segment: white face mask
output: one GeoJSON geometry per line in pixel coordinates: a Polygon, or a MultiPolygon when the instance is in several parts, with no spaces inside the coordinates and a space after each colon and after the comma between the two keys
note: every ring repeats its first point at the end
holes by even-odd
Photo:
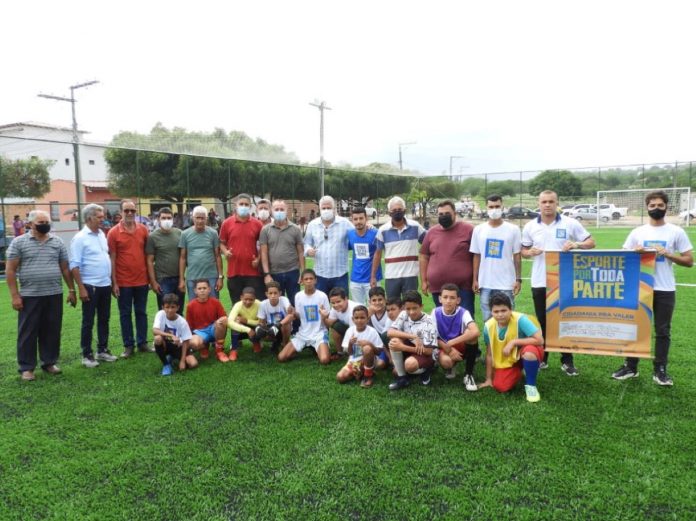
{"type": "Polygon", "coordinates": [[[320,213],[322,220],[327,221],[331,221],[334,217],[334,213],[333,209],[321,209],[320,213]]]}
{"type": "Polygon", "coordinates": [[[267,220],[269,218],[270,214],[269,210],[264,209],[260,209],[259,211],[258,209],[258,218],[263,221],[267,220]]]}
{"type": "Polygon", "coordinates": [[[488,215],[490,219],[494,220],[498,220],[502,218],[502,209],[498,208],[494,208],[496,209],[492,209],[488,210],[488,215]]]}
{"type": "Polygon", "coordinates": [[[170,230],[173,226],[173,220],[171,219],[160,219],[160,227],[165,230],[170,230]]]}

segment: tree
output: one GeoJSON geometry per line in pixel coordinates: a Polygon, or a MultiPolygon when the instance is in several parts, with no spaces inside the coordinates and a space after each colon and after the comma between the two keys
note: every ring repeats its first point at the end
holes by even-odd
{"type": "Polygon", "coordinates": [[[50,191],[50,176],[49,169],[56,162],[49,160],[42,160],[37,158],[10,160],[0,156],[0,197],[4,198],[9,196],[31,198],[40,198],[50,191]]]}
{"type": "Polygon", "coordinates": [[[537,175],[535,178],[529,181],[529,189],[530,193],[537,194],[547,190],[551,190],[557,193],[559,197],[577,196],[582,194],[582,182],[578,177],[568,170],[546,170],[537,175]]]}

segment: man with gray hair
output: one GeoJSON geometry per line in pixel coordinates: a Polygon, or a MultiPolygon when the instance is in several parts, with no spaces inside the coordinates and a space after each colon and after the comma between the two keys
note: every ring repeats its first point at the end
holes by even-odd
{"type": "Polygon", "coordinates": [[[377,271],[380,266],[382,256],[384,251],[385,267],[384,275],[385,281],[385,290],[388,299],[393,298],[401,298],[405,292],[411,290],[418,291],[419,257],[419,243],[423,242],[426,231],[419,223],[405,217],[405,202],[401,197],[395,196],[389,200],[387,207],[391,220],[380,227],[375,240],[377,248],[373,260],[371,280],[371,287],[377,286],[377,271]]]}
{"type": "Polygon", "coordinates": [[[35,210],[29,213],[30,232],[19,236],[11,242],[7,254],[6,276],[13,307],[18,313],[17,360],[22,380],[31,381],[35,379],[37,343],[42,370],[50,374],[60,374],[61,370],[56,364],[59,357],[63,310],[61,274],[69,288],[68,301],[73,307],[77,304],[73,280],[69,270],[67,250],[61,238],[49,232],[51,227],[49,215],[45,211],[35,210]],[[17,275],[19,275],[20,287],[18,291],[17,275]]]}
{"type": "Polygon", "coordinates": [[[82,303],[81,348],[82,352],[82,364],[89,368],[98,367],[99,361],[114,362],[118,359],[108,351],[108,346],[111,299],[111,264],[106,237],[100,228],[104,218],[104,210],[100,205],[89,204],[82,209],[84,227],[73,238],[70,245],[70,267],[72,275],[78,287],[79,297],[82,303]],[[95,359],[92,349],[92,342],[95,313],[97,317],[97,354],[95,359]]]}
{"type": "Polygon", "coordinates": [[[354,227],[349,220],[336,214],[336,204],[333,197],[326,195],[319,200],[320,215],[309,223],[306,230],[304,240],[304,250],[305,256],[314,258],[314,270],[317,276],[316,289],[328,294],[333,287],[341,287],[348,293],[348,253],[349,249],[348,234],[354,227]]]}
{"type": "Polygon", "coordinates": [[[192,214],[194,225],[183,231],[179,241],[180,254],[179,259],[179,291],[184,292],[188,289],[189,299],[195,298],[195,281],[201,279],[208,280],[212,295],[217,298],[223,285],[222,262],[220,255],[219,239],[216,231],[207,225],[208,211],[204,206],[198,206],[193,209],[192,214]]]}

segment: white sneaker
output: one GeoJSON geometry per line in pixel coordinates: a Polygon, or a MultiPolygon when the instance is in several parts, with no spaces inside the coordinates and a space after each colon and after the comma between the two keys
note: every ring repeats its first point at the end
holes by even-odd
{"type": "Polygon", "coordinates": [[[539,367],[541,369],[547,369],[548,367],[548,363],[543,361],[541,361],[539,367]]]}
{"type": "Polygon", "coordinates": [[[473,392],[478,390],[477,384],[475,382],[473,375],[465,374],[463,380],[463,384],[464,384],[467,391],[473,392]]]}
{"type": "Polygon", "coordinates": [[[92,357],[83,357],[82,360],[82,365],[83,365],[88,368],[95,368],[99,366],[100,364],[92,357]]]}
{"type": "Polygon", "coordinates": [[[454,367],[451,368],[445,371],[445,378],[449,380],[456,378],[456,368],[454,367]]]}
{"type": "Polygon", "coordinates": [[[107,351],[97,353],[95,358],[100,361],[109,362],[114,362],[118,360],[118,357],[117,357],[113,355],[107,350],[107,351]]]}

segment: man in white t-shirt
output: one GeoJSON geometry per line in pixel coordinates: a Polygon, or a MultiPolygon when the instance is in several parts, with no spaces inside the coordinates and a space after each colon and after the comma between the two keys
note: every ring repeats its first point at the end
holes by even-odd
{"type": "MultiPolygon", "coordinates": [[[[533,300],[537,318],[541,326],[544,339],[546,335],[546,278],[545,251],[561,251],[565,252],[575,249],[591,249],[595,247],[595,242],[591,235],[577,220],[560,215],[557,210],[558,206],[558,195],[549,189],[540,193],[538,201],[540,210],[539,217],[530,221],[525,225],[522,233],[521,252],[522,258],[533,259],[531,283],[533,300]]],[[[569,376],[578,376],[578,371],[574,365],[572,353],[561,353],[561,369],[569,376]]],[[[547,368],[548,353],[545,352],[541,368],[547,368]]]]}
{"type": "Polygon", "coordinates": [[[307,346],[313,347],[319,358],[319,362],[323,365],[330,364],[330,357],[328,341],[328,332],[325,321],[329,314],[330,303],[325,293],[316,289],[317,277],[313,269],[305,269],[302,273],[301,278],[304,290],[297,293],[295,301],[294,317],[300,320],[300,326],[295,336],[287,343],[278,356],[279,362],[287,362],[307,346]]]}
{"type": "Polygon", "coordinates": [[[480,224],[474,230],[470,250],[474,255],[473,262],[473,291],[480,295],[479,299],[484,323],[491,317],[489,302],[492,294],[498,292],[505,293],[514,305],[514,297],[519,293],[521,286],[521,233],[519,227],[509,222],[504,221],[502,217],[503,201],[502,196],[495,194],[490,194],[486,201],[488,222],[480,224]]]}
{"type": "MultiPolygon", "coordinates": [[[[655,336],[654,374],[653,379],[659,386],[673,386],[673,380],[667,373],[668,356],[670,345],[671,322],[676,300],[676,286],[672,265],[675,264],[686,267],[693,267],[693,247],[686,233],[678,226],[665,222],[665,217],[669,200],[667,194],[663,191],[659,190],[648,193],[645,198],[646,207],[650,219],[649,223],[634,229],[626,239],[623,248],[642,252],[648,249],[656,250],[656,256],[653,296],[653,317],[655,336]]],[[[612,374],[613,379],[622,380],[638,376],[638,358],[626,358],[624,365],[612,374]]]]}

